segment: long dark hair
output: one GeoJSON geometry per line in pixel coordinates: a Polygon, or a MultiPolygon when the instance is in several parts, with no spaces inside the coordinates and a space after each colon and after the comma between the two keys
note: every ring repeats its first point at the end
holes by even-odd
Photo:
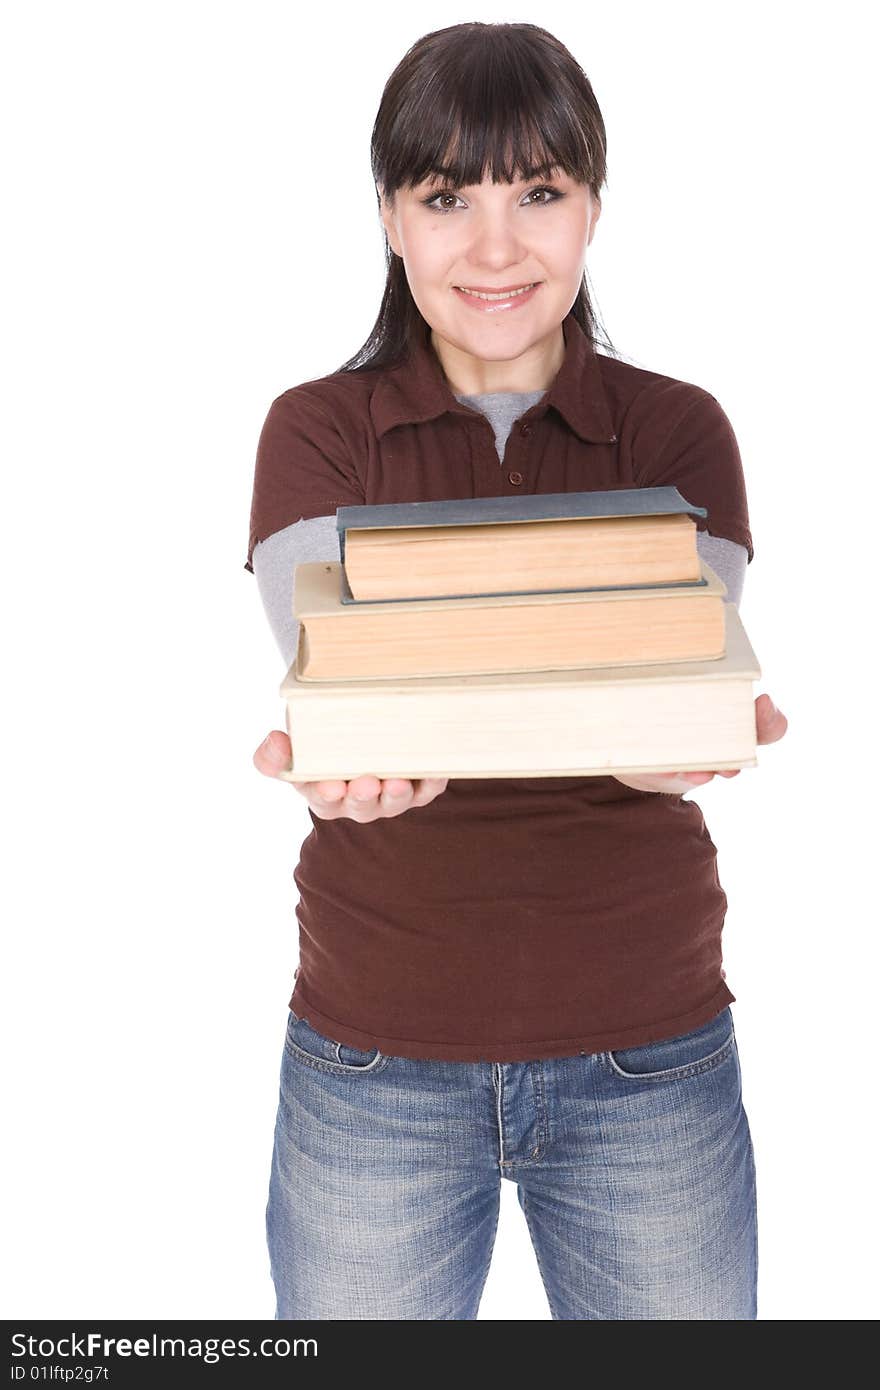
{"type": "MultiPolygon", "coordinates": [[[[412,45],[386,82],[371,138],[371,163],[380,209],[382,191],[393,208],[395,191],[404,186],[412,188],[435,173],[459,188],[482,182],[486,169],[494,182],[548,178],[557,164],[576,181],[587,184],[596,198],[606,182],[606,131],[590,81],[565,46],[545,30],[532,24],[467,22],[431,32],[412,45]]],[[[429,329],[411,294],[402,258],[394,254],[385,235],[386,281],[378,318],[364,346],[337,371],[350,372],[389,367],[404,359],[417,341],[424,341],[429,329]]],[[[594,312],[585,273],[570,313],[592,343],[620,357],[594,312]]]]}

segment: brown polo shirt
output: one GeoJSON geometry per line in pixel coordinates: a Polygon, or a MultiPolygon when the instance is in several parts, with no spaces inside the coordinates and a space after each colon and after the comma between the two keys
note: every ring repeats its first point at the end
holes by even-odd
{"type": "MultiPolygon", "coordinates": [[[[431,804],[367,824],[315,817],[295,871],[300,954],[290,1006],[320,1030],[351,1046],[416,1058],[517,1061],[638,1045],[694,1029],[734,1000],[722,970],[721,933],[728,901],[717,875],[716,852],[698,803],[675,795],[637,792],[609,776],[517,779],[453,779],[431,804]]],[[[390,369],[331,374],[286,390],[271,405],[258,443],[246,569],[258,542],[299,520],[333,514],[338,506],[673,484],[709,514],[696,525],[753,550],[741,458],[729,420],[715,398],[700,387],[597,354],[571,315],[564,320],[565,359],[550,389],[513,424],[500,469],[492,426],[485,415],[456,400],[427,336],[405,363],[390,369]]]]}

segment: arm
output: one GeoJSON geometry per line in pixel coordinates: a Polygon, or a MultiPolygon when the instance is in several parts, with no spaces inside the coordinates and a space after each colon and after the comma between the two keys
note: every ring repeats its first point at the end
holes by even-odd
{"type": "MultiPolygon", "coordinates": [[[[625,426],[631,442],[634,483],[641,487],[675,485],[688,502],[708,509],[705,521],[697,530],[697,549],[728,587],[725,601],[739,605],[745,569],[743,555],[749,563],[753,556],[744,473],[739,448],[731,423],[717,399],[702,388],[670,378],[659,378],[634,398],[625,426]]],[[[633,774],[616,780],[637,790],[679,795],[715,777],[714,771],[633,774]]],[[[771,743],[784,735],[788,722],[766,694],[756,700],[757,743],[771,743]]],[[[740,768],[718,772],[727,777],[738,775],[740,768]]]]}
{"type": "MultiPolygon", "coordinates": [[[[261,596],[277,644],[289,667],[295,656],[299,625],[293,617],[293,578],[296,564],[309,560],[340,559],[334,510],[340,505],[363,503],[362,486],[346,444],[312,390],[295,388],[274,401],[265,420],[257,451],[246,567],[256,575],[261,596]]],[[[335,780],[292,784],[320,819],[349,819],[361,823],[392,817],[432,801],[447,788],[448,779],[384,779],[364,774],[349,781],[335,780]]],[[[263,775],[274,778],[290,764],[292,753],[289,736],[282,730],[273,730],[252,756],[254,765],[263,775]]]]}
{"type": "MultiPolygon", "coordinates": [[[[697,548],[699,553],[729,588],[724,602],[734,602],[738,609],[742,593],[747,560],[746,546],[698,530],[697,535],[697,548]]],[[[631,777],[616,777],[621,783],[636,790],[681,795],[696,786],[709,782],[717,775],[729,778],[738,775],[741,769],[728,769],[717,772],[706,771],[635,774],[631,777]]],[[[761,694],[756,701],[756,728],[758,745],[771,743],[783,737],[787,729],[787,718],[774,705],[768,694],[761,694]]]]}
{"type": "Polygon", "coordinates": [[[698,530],[696,534],[697,553],[723,581],[728,589],[724,602],[731,602],[739,609],[748,560],[746,546],[705,531],[698,530]]]}
{"type": "Polygon", "coordinates": [[[298,639],[299,624],[293,615],[296,565],[316,561],[340,561],[340,551],[335,514],[298,521],[269,536],[254,547],[252,560],[261,600],[271,629],[286,666],[290,666],[295,658],[298,639]]]}

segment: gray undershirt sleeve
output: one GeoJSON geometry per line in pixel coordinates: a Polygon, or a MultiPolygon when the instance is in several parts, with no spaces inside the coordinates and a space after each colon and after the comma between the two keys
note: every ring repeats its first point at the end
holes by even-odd
{"type": "MultiPolygon", "coordinates": [[[[275,640],[287,669],[295,659],[299,625],[293,616],[294,572],[298,564],[314,561],[341,561],[335,514],[299,521],[273,534],[253,547],[252,563],[261,599],[275,640]]],[[[698,529],[696,538],[698,553],[727,586],[725,601],[740,605],[747,563],[747,548],[740,544],[698,529]]],[[[458,400],[482,410],[488,417],[495,433],[499,462],[503,461],[504,447],[514,420],[539,399],[544,392],[528,393],[496,393],[479,396],[457,396],[458,400]]]]}
{"type": "Polygon", "coordinates": [[[297,522],[273,534],[255,546],[252,555],[252,564],[262,602],[272,631],[286,666],[290,667],[296,655],[299,624],[293,616],[294,572],[298,564],[315,561],[341,561],[335,514],[297,522]]]}

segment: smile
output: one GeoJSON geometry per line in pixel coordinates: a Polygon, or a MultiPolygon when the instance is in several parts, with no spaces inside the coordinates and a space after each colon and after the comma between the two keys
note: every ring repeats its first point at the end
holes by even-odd
{"type": "Polygon", "coordinates": [[[538,282],[534,282],[521,287],[492,293],[479,291],[460,286],[454,287],[466,294],[473,295],[483,300],[494,301],[509,299],[525,293],[536,286],[538,282]]]}
{"type": "Polygon", "coordinates": [[[453,285],[453,292],[460,296],[462,303],[467,305],[472,311],[484,315],[510,314],[529,304],[537,294],[543,282],[535,282],[528,285],[495,292],[470,289],[453,285]]]}

